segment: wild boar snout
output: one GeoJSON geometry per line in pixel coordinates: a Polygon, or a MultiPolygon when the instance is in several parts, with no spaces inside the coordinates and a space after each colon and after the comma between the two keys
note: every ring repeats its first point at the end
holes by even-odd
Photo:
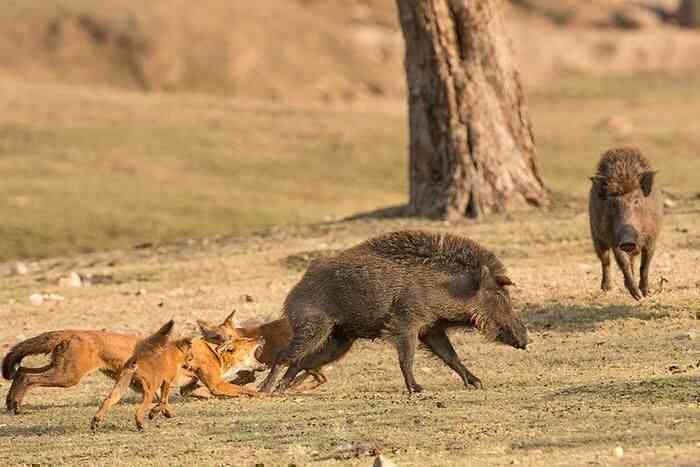
{"type": "Polygon", "coordinates": [[[616,235],[618,248],[631,256],[637,255],[639,252],[639,235],[636,229],[632,225],[626,224],[621,226],[616,235]]]}

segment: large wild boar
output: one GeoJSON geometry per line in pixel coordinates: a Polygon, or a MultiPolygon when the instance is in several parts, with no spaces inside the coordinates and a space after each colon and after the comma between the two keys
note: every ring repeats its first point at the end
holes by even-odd
{"type": "Polygon", "coordinates": [[[597,168],[597,174],[591,177],[592,183],[589,198],[589,212],[591,232],[595,250],[601,262],[602,268],[601,290],[610,290],[610,250],[612,249],[616,262],[624,274],[625,286],[634,298],[638,300],[649,293],[648,277],[650,264],[654,254],[656,241],[660,229],[663,212],[662,200],[654,183],[655,172],[651,167],[647,159],[643,157],[638,149],[631,147],[622,147],[609,150],[603,154],[597,168]],[[640,279],[638,287],[635,280],[635,258],[641,253],[640,279]]]}
{"type": "Polygon", "coordinates": [[[411,231],[399,231],[372,239],[330,258],[319,259],[312,262],[301,280],[290,292],[284,304],[284,314],[292,326],[293,336],[288,348],[279,354],[272,375],[279,364],[290,365],[277,390],[284,390],[301,369],[300,361],[312,360],[321,365],[333,361],[346,352],[357,338],[386,338],[396,347],[408,393],[423,390],[415,380],[412,369],[416,347],[421,343],[459,375],[466,386],[482,387],[481,381],[461,363],[446,334],[447,329],[455,327],[476,328],[488,338],[524,350],[528,343],[526,327],[512,307],[507,286],[512,285],[504,267],[495,255],[472,240],[453,235],[411,231]]]}

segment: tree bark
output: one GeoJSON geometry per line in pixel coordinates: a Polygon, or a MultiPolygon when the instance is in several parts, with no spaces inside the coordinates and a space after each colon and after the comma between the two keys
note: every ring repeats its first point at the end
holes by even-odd
{"type": "Polygon", "coordinates": [[[678,21],[682,26],[692,28],[700,28],[700,0],[682,0],[678,8],[677,15],[678,21]]]}
{"type": "Polygon", "coordinates": [[[537,169],[534,141],[519,76],[515,68],[502,17],[503,3],[498,0],[397,0],[400,21],[406,46],[405,65],[407,77],[410,136],[410,197],[409,214],[437,218],[456,219],[532,206],[548,206],[549,199],[537,169]]]}

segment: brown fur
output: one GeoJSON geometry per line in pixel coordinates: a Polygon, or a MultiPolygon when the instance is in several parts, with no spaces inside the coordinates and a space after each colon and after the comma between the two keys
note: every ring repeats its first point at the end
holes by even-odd
{"type": "MultiPolygon", "coordinates": [[[[98,370],[113,379],[117,379],[121,369],[136,349],[138,343],[144,341],[142,337],[102,331],[80,330],[62,330],[44,333],[19,343],[10,350],[3,360],[3,377],[14,380],[7,395],[6,406],[9,412],[19,413],[23,399],[29,389],[34,386],[53,387],[71,387],[77,385],[83,377],[98,370]],[[40,368],[17,367],[25,356],[52,353],[50,364],[40,368]]],[[[194,356],[189,370],[182,370],[178,378],[178,383],[184,386],[182,391],[186,393],[200,381],[206,386],[208,395],[226,396],[253,395],[253,391],[225,382],[222,377],[223,371],[220,360],[205,343],[195,339],[192,351],[194,356]]],[[[233,340],[230,358],[239,363],[244,363],[263,343],[262,339],[246,339],[233,340]]],[[[131,388],[141,391],[140,386],[135,382],[131,388]]],[[[157,342],[141,344],[142,350],[146,350],[142,345],[158,345],[157,342]]],[[[243,370],[247,370],[250,365],[246,365],[243,370]]],[[[193,396],[200,395],[194,391],[193,396]]]]}
{"type": "MultiPolygon", "coordinates": [[[[219,325],[215,325],[203,320],[197,321],[203,336],[210,342],[223,342],[230,339],[247,337],[252,338],[264,338],[264,343],[255,357],[269,369],[274,363],[279,353],[287,348],[291,339],[291,327],[286,319],[280,319],[256,325],[251,325],[236,327],[233,321],[235,310],[219,325]]],[[[327,377],[321,372],[321,366],[317,366],[315,362],[302,362],[301,366],[304,370],[290,385],[290,387],[299,387],[309,375],[315,379],[315,384],[309,389],[314,389],[327,382],[327,377]]],[[[255,380],[255,373],[251,371],[234,381],[240,384],[246,384],[255,380]]],[[[266,389],[267,378],[261,385],[261,389],[266,389]]]]}
{"type": "Polygon", "coordinates": [[[113,389],[101,405],[91,422],[91,429],[95,431],[110,408],[121,399],[133,378],[137,379],[143,389],[143,400],[136,412],[135,419],[136,425],[139,430],[143,430],[143,424],[145,412],[155,396],[156,392],[160,389],[160,401],[149,411],[149,419],[161,414],[170,419],[174,415],[169,406],[170,390],[177,377],[178,373],[188,362],[192,357],[192,347],[191,340],[186,338],[174,340],[169,339],[175,322],[171,320],[155,333],[142,341],[137,345],[132,355],[121,370],[118,378],[113,389]]]}
{"type": "Polygon", "coordinates": [[[589,196],[589,213],[590,227],[595,250],[601,262],[602,270],[601,290],[610,290],[610,249],[625,278],[625,286],[635,299],[640,299],[649,294],[648,281],[648,274],[663,216],[662,200],[654,183],[655,172],[646,158],[635,147],[618,147],[610,150],[603,154],[597,168],[597,174],[591,177],[592,185],[589,196]],[[636,285],[634,269],[635,257],[641,253],[640,277],[639,285],[636,285]]]}
{"type": "Polygon", "coordinates": [[[489,338],[520,348],[527,346],[527,330],[512,308],[506,286],[512,284],[501,262],[490,252],[472,240],[452,235],[410,231],[400,231],[369,240],[334,257],[314,260],[300,281],[290,292],[284,304],[284,314],[291,324],[293,337],[287,349],[279,354],[273,372],[278,364],[291,365],[277,389],[284,390],[300,370],[299,362],[310,359],[327,364],[346,352],[357,338],[388,338],[396,347],[408,392],[418,391],[422,389],[415,381],[412,370],[415,350],[419,341],[461,376],[465,385],[481,387],[481,382],[461,364],[445,333],[448,328],[458,326],[475,327],[489,338]]]}
{"type": "Polygon", "coordinates": [[[77,385],[84,376],[98,370],[114,378],[135,349],[141,337],[102,331],[76,330],[61,330],[44,333],[19,343],[10,350],[3,360],[3,376],[7,379],[14,379],[5,401],[7,410],[14,413],[19,413],[23,399],[29,389],[35,386],[68,388],[77,385]],[[51,363],[40,368],[17,367],[25,356],[51,353],[51,363]]]}

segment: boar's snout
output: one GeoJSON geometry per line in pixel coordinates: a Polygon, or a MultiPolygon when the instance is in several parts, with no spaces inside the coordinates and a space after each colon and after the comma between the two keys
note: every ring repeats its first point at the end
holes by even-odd
{"type": "Polygon", "coordinates": [[[502,343],[518,349],[526,349],[528,342],[527,330],[522,323],[518,323],[511,326],[505,326],[500,329],[497,335],[496,340],[502,343]]]}
{"type": "Polygon", "coordinates": [[[636,229],[630,225],[623,225],[619,231],[617,236],[618,240],[618,248],[626,253],[631,256],[635,255],[639,253],[638,236],[636,229]]]}

